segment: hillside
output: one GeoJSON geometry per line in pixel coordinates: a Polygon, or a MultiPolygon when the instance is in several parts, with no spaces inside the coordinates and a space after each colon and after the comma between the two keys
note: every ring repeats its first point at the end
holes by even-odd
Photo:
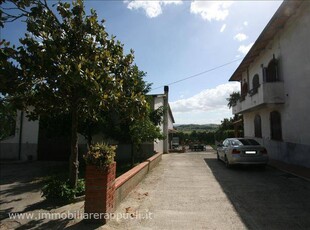
{"type": "Polygon", "coordinates": [[[205,124],[201,125],[195,124],[187,124],[185,125],[175,125],[174,128],[181,132],[190,132],[194,131],[198,132],[209,131],[214,131],[220,126],[216,124],[205,124]]]}

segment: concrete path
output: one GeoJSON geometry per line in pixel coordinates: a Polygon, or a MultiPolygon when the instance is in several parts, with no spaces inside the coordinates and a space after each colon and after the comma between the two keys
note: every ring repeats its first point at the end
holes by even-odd
{"type": "MultiPolygon", "coordinates": [[[[206,152],[178,153],[163,155],[163,159],[160,164],[149,173],[146,177],[127,197],[117,209],[113,218],[104,226],[88,224],[79,219],[71,220],[58,219],[54,220],[41,219],[20,221],[16,223],[12,220],[4,220],[2,228],[13,226],[17,229],[225,229],[310,229],[310,182],[268,167],[265,171],[251,167],[226,169],[224,163],[217,161],[214,151],[209,148],[206,152]]],[[[83,213],[84,201],[50,210],[51,213],[83,213]]]]}
{"type": "Polygon", "coordinates": [[[211,170],[203,159],[208,158],[213,158],[215,154],[209,153],[196,153],[176,154],[163,155],[163,160],[158,167],[154,169],[152,173],[138,186],[120,206],[117,212],[123,212],[129,208],[134,212],[145,214],[152,213],[152,219],[146,219],[111,221],[109,227],[121,229],[245,229],[246,227],[214,176],[211,170]]]}
{"type": "Polygon", "coordinates": [[[119,207],[116,213],[132,213],[135,217],[142,213],[142,218],[130,220],[125,219],[113,220],[101,229],[233,229],[310,229],[310,182],[269,167],[265,170],[258,168],[246,167],[227,169],[222,162],[217,161],[213,150],[208,149],[207,152],[196,153],[172,154],[164,155],[161,163],[136,188],[119,207]],[[152,213],[152,219],[143,219],[148,213],[152,213]]]}

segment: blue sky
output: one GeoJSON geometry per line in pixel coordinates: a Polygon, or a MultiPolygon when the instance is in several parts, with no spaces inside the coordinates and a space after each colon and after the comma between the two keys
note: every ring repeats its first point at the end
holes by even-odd
{"type": "MultiPolygon", "coordinates": [[[[94,8],[97,12],[100,19],[105,19],[106,30],[110,35],[114,35],[124,44],[127,51],[132,48],[135,52],[135,61],[139,68],[147,73],[146,81],[153,83],[153,88],[160,88],[150,92],[154,94],[163,92],[163,86],[168,84],[214,68],[235,60],[236,62],[187,80],[170,85],[169,101],[177,124],[187,124],[194,123],[198,124],[219,123],[223,118],[232,116],[231,110],[227,106],[226,99],[232,91],[239,90],[239,83],[228,83],[228,80],[237,67],[248,50],[255,41],[272,16],[280,5],[282,1],[199,1],[87,1],[85,3],[88,13],[90,8],[94,8]]],[[[7,24],[1,32],[1,37],[13,42],[17,43],[19,37],[25,33],[25,27],[21,22],[7,24]]]]}

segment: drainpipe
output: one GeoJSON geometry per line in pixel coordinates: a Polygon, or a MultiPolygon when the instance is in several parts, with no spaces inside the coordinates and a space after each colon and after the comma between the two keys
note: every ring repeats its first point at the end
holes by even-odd
{"type": "Polygon", "coordinates": [[[22,139],[23,123],[23,119],[24,113],[25,112],[21,111],[20,116],[20,125],[19,140],[18,155],[18,160],[21,160],[21,155],[22,139]]]}
{"type": "MultiPolygon", "coordinates": [[[[250,87],[249,76],[249,68],[247,68],[247,79],[248,89],[250,87]]],[[[248,93],[247,91],[246,93],[248,93]]],[[[249,92],[249,89],[248,90],[249,92]]]]}
{"type": "Polygon", "coordinates": [[[164,113],[163,130],[165,138],[163,144],[163,151],[164,153],[168,153],[168,121],[168,108],[169,110],[168,99],[169,88],[168,86],[164,86],[164,95],[165,93],[164,102],[164,113]]]}

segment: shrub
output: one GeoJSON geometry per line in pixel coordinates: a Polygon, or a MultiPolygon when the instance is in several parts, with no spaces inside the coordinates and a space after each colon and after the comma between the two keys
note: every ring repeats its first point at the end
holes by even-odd
{"type": "Polygon", "coordinates": [[[229,98],[226,98],[226,99],[228,102],[227,106],[230,108],[236,106],[237,102],[239,101],[241,97],[240,92],[233,92],[231,93],[229,98]]]}
{"type": "Polygon", "coordinates": [[[42,196],[49,200],[55,200],[63,202],[69,202],[71,201],[77,196],[83,195],[85,191],[85,184],[84,179],[79,179],[77,185],[76,189],[71,188],[68,180],[64,180],[60,178],[56,177],[50,177],[50,178],[46,180],[46,184],[45,185],[42,189],[42,196]]]}
{"type": "Polygon", "coordinates": [[[215,134],[215,137],[217,141],[222,141],[226,139],[226,138],[230,138],[235,137],[235,131],[233,130],[219,130],[221,131],[217,131],[215,134]]]}
{"type": "Polygon", "coordinates": [[[107,167],[109,165],[114,162],[114,161],[116,146],[110,146],[106,144],[102,143],[98,143],[90,146],[90,149],[84,157],[86,164],[91,165],[97,166],[98,168],[103,169],[107,167]]]}

